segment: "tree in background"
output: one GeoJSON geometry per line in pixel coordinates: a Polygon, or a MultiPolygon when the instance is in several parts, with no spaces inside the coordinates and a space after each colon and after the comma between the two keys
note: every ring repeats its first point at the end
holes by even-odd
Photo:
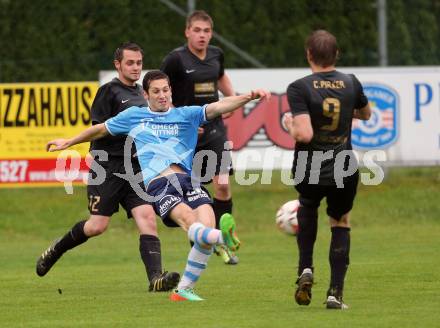
{"type": "MultiPolygon", "coordinates": [[[[121,42],[130,40],[139,43],[145,50],[144,67],[151,68],[159,67],[161,59],[172,49],[185,43],[183,29],[185,19],[169,9],[158,0],[56,0],[52,1],[0,0],[0,82],[63,81],[96,80],[98,70],[112,69],[112,50],[121,42]]],[[[322,0],[318,2],[305,0],[239,0],[206,0],[196,2],[198,9],[204,9],[214,18],[216,31],[269,67],[306,67],[303,44],[306,36],[316,28],[328,29],[337,36],[341,50],[340,66],[374,66],[378,65],[377,38],[376,0],[364,0],[349,2],[342,0],[322,0]]],[[[389,65],[440,65],[440,2],[436,0],[407,1],[403,0],[388,0],[388,43],[389,65]]],[[[228,69],[250,67],[249,63],[222,46],[225,50],[228,69]]],[[[174,0],[175,5],[186,8],[186,0],[174,0]]]]}

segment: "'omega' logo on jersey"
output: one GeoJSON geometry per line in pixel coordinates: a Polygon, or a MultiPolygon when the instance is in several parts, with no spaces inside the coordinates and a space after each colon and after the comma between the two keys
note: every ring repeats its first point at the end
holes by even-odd
{"type": "Polygon", "coordinates": [[[142,123],[142,128],[145,130],[150,130],[153,135],[157,136],[177,136],[179,133],[179,128],[178,124],[174,123],[153,123],[148,120],[143,119],[141,125],[142,123]]]}

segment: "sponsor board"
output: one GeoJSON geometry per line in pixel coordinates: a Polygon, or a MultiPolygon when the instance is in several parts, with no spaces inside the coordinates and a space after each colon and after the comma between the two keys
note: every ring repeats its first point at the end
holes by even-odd
{"type": "Polygon", "coordinates": [[[352,143],[355,148],[366,149],[380,149],[387,148],[397,140],[398,129],[399,98],[396,91],[386,85],[380,84],[363,84],[364,92],[369,101],[372,112],[371,118],[368,121],[354,120],[352,127],[352,143]]]}
{"type": "MultiPolygon", "coordinates": [[[[0,187],[25,186],[44,186],[61,185],[58,180],[60,173],[55,174],[57,167],[56,160],[59,154],[46,152],[45,146],[48,141],[57,138],[65,138],[73,136],[91,125],[91,106],[98,87],[98,82],[58,82],[56,83],[26,83],[0,84],[0,187]]],[[[88,171],[85,157],[88,152],[89,144],[82,144],[71,148],[81,155],[78,166],[79,173],[73,181],[80,182],[88,171]]],[[[68,159],[67,164],[71,161],[76,164],[78,160],[68,159]]]]}
{"type": "Polygon", "coordinates": [[[87,179],[89,167],[87,159],[81,158],[74,160],[70,158],[63,161],[59,161],[57,169],[57,159],[26,159],[0,160],[0,187],[19,187],[24,185],[31,186],[49,186],[60,185],[63,175],[68,180],[78,183],[84,183],[87,179]]]}
{"type": "MultiPolygon", "coordinates": [[[[370,67],[366,68],[354,67],[342,67],[337,69],[342,72],[355,74],[364,87],[373,109],[373,118],[367,122],[353,121],[353,145],[360,157],[364,151],[382,149],[386,154],[385,166],[440,165],[440,65],[431,67],[370,67]]],[[[289,169],[292,162],[293,141],[281,125],[281,115],[290,110],[286,98],[286,88],[290,83],[311,73],[310,68],[302,69],[230,69],[226,71],[230,78],[236,92],[243,93],[255,88],[264,88],[272,92],[272,99],[268,102],[251,102],[225,121],[228,128],[228,134],[234,148],[233,155],[234,168],[238,170],[253,169],[289,169]]],[[[116,73],[103,70],[100,74],[100,83],[106,83],[114,77],[116,73]]]]}

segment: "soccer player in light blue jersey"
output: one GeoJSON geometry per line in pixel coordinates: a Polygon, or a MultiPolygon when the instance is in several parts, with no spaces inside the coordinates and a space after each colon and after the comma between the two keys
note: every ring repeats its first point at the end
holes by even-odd
{"type": "MultiPolygon", "coordinates": [[[[132,107],[101,124],[95,125],[85,130],[77,136],[70,139],[58,139],[48,142],[47,151],[62,150],[77,144],[98,139],[108,135],[129,135],[134,140],[146,190],[146,195],[165,225],[172,227],[179,226],[187,232],[189,239],[195,243],[189,253],[185,271],[176,289],[170,296],[171,301],[199,301],[203,299],[194,293],[194,286],[205,268],[215,245],[225,245],[233,251],[239,250],[240,242],[235,233],[235,222],[231,214],[223,214],[220,223],[220,230],[215,229],[215,218],[208,192],[202,187],[191,179],[192,160],[197,142],[197,129],[200,125],[225,113],[232,112],[252,100],[270,98],[270,93],[259,89],[243,95],[226,97],[219,101],[202,106],[189,106],[172,108],[170,83],[167,75],[160,71],[150,71],[145,76],[143,82],[144,95],[148,102],[149,107],[132,107]]],[[[127,151],[131,148],[126,146],[127,151]]]]}

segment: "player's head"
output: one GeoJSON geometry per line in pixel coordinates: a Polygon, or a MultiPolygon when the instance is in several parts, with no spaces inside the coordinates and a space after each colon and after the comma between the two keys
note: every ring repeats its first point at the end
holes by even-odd
{"type": "Polygon", "coordinates": [[[143,55],[143,51],[141,47],[133,42],[127,42],[122,44],[115,50],[114,57],[114,63],[115,67],[118,72],[120,81],[125,84],[130,85],[134,85],[140,77],[142,70],[143,55]]]}
{"type": "Polygon", "coordinates": [[[167,111],[171,105],[171,88],[169,78],[166,74],[159,70],[153,70],[146,73],[143,79],[143,83],[144,95],[149,104],[150,109],[154,111],[167,111]]]}
{"type": "Polygon", "coordinates": [[[325,30],[316,30],[310,34],[306,41],[305,46],[308,61],[313,63],[324,68],[335,65],[338,58],[338,50],[337,41],[334,35],[325,30]]]}
{"type": "Polygon", "coordinates": [[[207,48],[212,37],[213,27],[213,21],[211,17],[204,11],[199,10],[195,11],[187,17],[185,33],[188,43],[190,50],[198,52],[203,52],[207,48]]]}

